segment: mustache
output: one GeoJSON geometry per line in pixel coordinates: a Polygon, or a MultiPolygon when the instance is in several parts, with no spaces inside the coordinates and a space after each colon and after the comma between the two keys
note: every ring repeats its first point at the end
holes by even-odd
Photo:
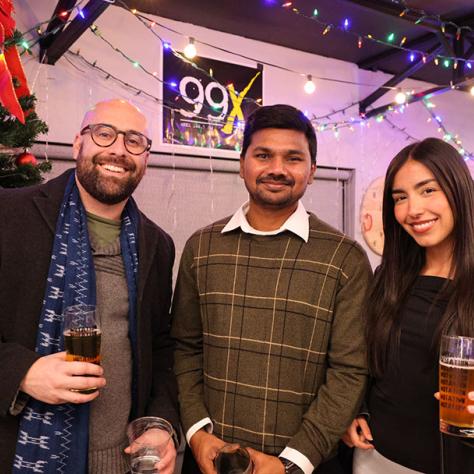
{"type": "Polygon", "coordinates": [[[97,165],[110,164],[119,166],[129,171],[135,171],[136,165],[133,160],[126,157],[112,156],[102,153],[98,153],[92,157],[93,164],[97,165]]]}
{"type": "Polygon", "coordinates": [[[269,183],[282,184],[291,186],[294,185],[294,179],[288,177],[284,175],[280,175],[270,174],[257,178],[257,182],[258,184],[265,183],[269,183]]]}

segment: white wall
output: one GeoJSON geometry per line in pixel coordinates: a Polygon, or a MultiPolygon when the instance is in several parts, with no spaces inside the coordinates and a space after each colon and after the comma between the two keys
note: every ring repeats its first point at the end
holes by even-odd
{"type": "MultiPolygon", "coordinates": [[[[201,41],[306,74],[341,79],[370,85],[359,86],[316,80],[317,92],[309,97],[303,90],[304,77],[274,68],[265,66],[263,78],[265,104],[289,103],[316,115],[322,115],[363,98],[388,79],[387,75],[359,70],[354,64],[321,57],[199,27],[156,17],[156,21],[183,34],[175,34],[156,26],[156,32],[171,42],[175,48],[183,50],[189,36],[196,38],[199,55],[254,67],[255,63],[201,44],[201,41]]],[[[131,99],[150,117],[154,150],[183,153],[183,149],[160,144],[160,127],[161,107],[155,102],[136,95],[75,58],[65,55],[54,66],[40,65],[35,58],[22,57],[32,90],[38,97],[38,113],[48,123],[50,130],[46,139],[53,142],[70,143],[79,126],[84,111],[99,100],[116,96],[131,99]]],[[[364,192],[373,180],[384,173],[388,162],[407,142],[404,135],[385,122],[379,124],[372,120],[369,127],[356,126],[355,132],[343,128],[337,139],[331,131],[319,132],[318,137],[319,143],[318,164],[326,166],[356,169],[354,221],[359,223],[359,204],[364,192]]],[[[110,6],[96,22],[102,34],[117,47],[152,71],[161,71],[161,44],[133,15],[124,9],[110,6]]],[[[155,96],[161,96],[161,84],[134,67],[88,30],[71,48],[110,73],[155,96]]],[[[470,133],[474,115],[474,103],[467,93],[452,91],[433,99],[448,129],[460,135],[467,150],[474,150],[474,136],[470,133]]],[[[52,0],[15,0],[17,28],[24,31],[50,17],[57,2],[52,0]]],[[[409,106],[404,114],[392,115],[391,120],[415,137],[440,136],[434,124],[426,122],[428,115],[420,103],[409,106]]],[[[354,236],[366,248],[373,265],[378,262],[378,257],[368,249],[364,242],[358,225],[354,236]]],[[[401,86],[422,90],[429,88],[429,84],[408,80],[401,86]]],[[[336,121],[357,114],[355,106],[344,115],[335,116],[336,121]]],[[[381,98],[375,106],[392,101],[393,93],[381,98]]],[[[192,153],[209,156],[209,150],[193,149],[192,153]]],[[[168,202],[162,212],[171,212],[174,203],[168,202]]],[[[209,207],[213,204],[212,187],[209,191],[209,207]]],[[[331,41],[329,37],[321,37],[321,41],[331,41]]],[[[243,186],[236,178],[234,186],[243,186]]],[[[210,208],[202,212],[208,215],[212,213],[210,208]]],[[[176,193],[186,193],[186,189],[179,189],[176,193]]]]}

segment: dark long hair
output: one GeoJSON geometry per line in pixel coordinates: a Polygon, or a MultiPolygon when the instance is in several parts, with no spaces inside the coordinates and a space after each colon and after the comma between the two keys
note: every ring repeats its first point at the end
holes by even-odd
{"type": "Polygon", "coordinates": [[[376,273],[368,301],[368,320],[367,333],[369,356],[369,365],[373,375],[380,376],[387,367],[388,360],[392,360],[398,348],[400,337],[400,309],[425,262],[425,249],[417,244],[395,219],[392,191],[395,176],[402,166],[411,158],[427,167],[433,174],[447,198],[454,218],[453,239],[454,243],[451,272],[454,276],[450,289],[447,308],[439,324],[434,341],[439,341],[440,335],[449,329],[460,335],[474,335],[474,188],[472,179],[466,163],[454,147],[437,138],[428,138],[420,142],[407,146],[398,153],[391,162],[386,173],[383,197],[383,224],[385,240],[381,264],[376,273]]]}

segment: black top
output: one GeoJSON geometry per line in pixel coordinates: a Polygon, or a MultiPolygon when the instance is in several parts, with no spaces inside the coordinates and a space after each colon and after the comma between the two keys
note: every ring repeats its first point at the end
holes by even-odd
{"type": "Polygon", "coordinates": [[[392,364],[381,379],[374,379],[369,396],[370,425],[376,449],[384,456],[393,461],[406,467],[429,474],[438,474],[440,470],[440,453],[439,412],[438,401],[433,397],[438,388],[438,348],[433,346],[433,335],[447,304],[447,300],[441,300],[439,293],[446,281],[443,277],[419,276],[414,283],[411,293],[402,307],[401,334],[398,364],[392,364]]]}

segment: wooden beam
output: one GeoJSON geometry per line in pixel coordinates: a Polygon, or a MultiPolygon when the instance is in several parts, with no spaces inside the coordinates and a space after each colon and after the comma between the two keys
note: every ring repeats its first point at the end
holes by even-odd
{"type": "MultiPolygon", "coordinates": [[[[460,90],[467,90],[467,86],[471,83],[474,82],[474,78],[469,78],[465,77],[460,78],[458,82],[453,84],[449,86],[439,86],[423,91],[414,94],[408,97],[405,104],[409,104],[433,97],[433,96],[441,94],[451,90],[453,86],[460,90]]],[[[364,118],[367,119],[378,115],[382,115],[388,111],[397,107],[400,107],[400,104],[393,102],[390,103],[371,110],[364,114],[364,118]]]]}
{"type": "Polygon", "coordinates": [[[71,12],[75,5],[77,0],[59,0],[54,10],[50,21],[43,35],[43,37],[40,41],[40,61],[44,56],[45,52],[55,39],[63,30],[71,14],[71,12]]]}
{"type": "Polygon", "coordinates": [[[359,103],[359,114],[365,114],[367,108],[386,93],[387,93],[388,88],[393,88],[405,79],[409,77],[428,63],[432,61],[437,54],[442,48],[442,46],[438,44],[428,51],[425,61],[421,58],[417,61],[411,64],[400,73],[389,80],[382,86],[373,92],[359,103]]]}
{"type": "MultiPolygon", "coordinates": [[[[369,57],[357,63],[358,67],[364,69],[370,69],[377,65],[381,61],[386,60],[398,55],[406,51],[391,47],[383,52],[369,57]]],[[[429,33],[409,41],[405,43],[404,48],[409,49],[417,49],[421,44],[428,43],[432,41],[438,41],[435,33],[429,33]]]]}
{"type": "Polygon", "coordinates": [[[85,18],[83,18],[76,16],[67,28],[63,29],[59,34],[55,36],[51,43],[44,51],[44,58],[46,63],[53,65],[94,22],[108,7],[111,3],[101,0],[90,0],[86,6],[82,10],[85,18]]]}
{"type": "MultiPolygon", "coordinates": [[[[407,21],[414,26],[434,32],[441,32],[441,24],[434,18],[427,16],[425,17],[397,3],[389,3],[379,0],[343,0],[349,3],[355,4],[370,10],[390,16],[398,18],[403,21],[407,21]],[[406,10],[409,10],[402,16],[399,15],[406,10]]],[[[454,36],[457,30],[447,23],[445,30],[445,34],[449,36],[454,36]]]]}

